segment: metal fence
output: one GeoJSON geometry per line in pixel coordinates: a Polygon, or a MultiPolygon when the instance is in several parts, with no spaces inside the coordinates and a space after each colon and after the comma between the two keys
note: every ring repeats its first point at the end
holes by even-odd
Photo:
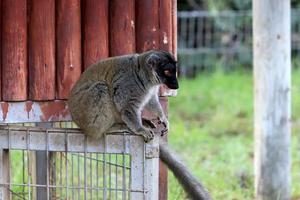
{"type": "Polygon", "coordinates": [[[108,133],[105,137],[100,140],[92,140],[81,133],[79,129],[75,128],[60,128],[62,124],[58,123],[58,128],[45,128],[29,126],[1,125],[0,128],[0,200],[6,200],[10,199],[15,200],[60,200],[64,199],[81,200],[107,199],[114,200],[122,199],[123,200],[130,199],[134,200],[151,199],[158,199],[158,138],[149,143],[145,144],[142,137],[125,132],[108,133]],[[45,156],[37,155],[41,154],[45,156]]]}
{"type": "MultiPolygon", "coordinates": [[[[219,12],[197,11],[182,11],[178,13],[178,57],[181,75],[194,76],[199,70],[206,70],[211,71],[218,67],[222,68],[223,70],[228,71],[239,67],[248,68],[252,68],[252,11],[223,11],[219,12]]],[[[293,58],[300,58],[300,10],[294,9],[292,12],[291,20],[292,36],[292,54],[293,58]]]]}

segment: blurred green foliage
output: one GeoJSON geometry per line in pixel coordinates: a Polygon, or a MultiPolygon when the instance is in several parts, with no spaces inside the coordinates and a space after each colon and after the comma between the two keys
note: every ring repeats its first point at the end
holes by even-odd
{"type": "MultiPolygon", "coordinates": [[[[214,73],[203,73],[194,79],[181,79],[177,97],[169,98],[170,102],[169,112],[170,126],[169,141],[171,148],[175,150],[186,164],[211,192],[214,199],[233,200],[252,200],[254,196],[253,151],[254,140],[253,135],[253,80],[251,71],[240,71],[236,70],[231,73],[224,73],[218,70],[214,73]]],[[[299,199],[300,195],[300,134],[300,86],[300,69],[293,69],[292,103],[292,122],[293,126],[292,133],[292,193],[293,199],[299,199]]],[[[169,180],[169,200],[179,200],[186,199],[184,192],[173,176],[170,173],[169,180]]]]}

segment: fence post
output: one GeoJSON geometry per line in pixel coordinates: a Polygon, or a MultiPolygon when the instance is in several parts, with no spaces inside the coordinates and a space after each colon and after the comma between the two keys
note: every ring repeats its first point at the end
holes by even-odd
{"type": "Polygon", "coordinates": [[[255,193],[256,199],[263,200],[286,200],[290,199],[290,168],[291,164],[290,151],[290,133],[291,127],[290,123],[291,117],[291,65],[290,10],[290,0],[253,0],[253,27],[254,73],[254,104],[255,118],[254,122],[255,134],[255,193]]]}
{"type": "MultiPolygon", "coordinates": [[[[49,176],[48,172],[47,174],[48,169],[47,156],[47,152],[45,151],[36,151],[36,184],[41,185],[47,185],[47,176],[49,176]]],[[[47,195],[47,188],[45,187],[37,187],[36,190],[36,196],[38,200],[48,200],[47,195]]],[[[52,123],[50,122],[46,122],[48,123],[37,123],[36,125],[37,127],[50,128],[52,127],[52,123]]]]}

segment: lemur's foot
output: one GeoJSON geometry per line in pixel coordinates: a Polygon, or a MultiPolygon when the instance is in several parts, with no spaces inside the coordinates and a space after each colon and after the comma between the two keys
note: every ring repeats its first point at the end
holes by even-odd
{"type": "Polygon", "coordinates": [[[148,129],[145,129],[137,131],[137,132],[138,135],[142,135],[144,138],[144,140],[146,143],[150,141],[154,138],[154,132],[152,130],[148,129]]]}
{"type": "Polygon", "coordinates": [[[142,125],[148,128],[155,129],[156,127],[156,125],[150,120],[143,118],[142,119],[142,125]]]}

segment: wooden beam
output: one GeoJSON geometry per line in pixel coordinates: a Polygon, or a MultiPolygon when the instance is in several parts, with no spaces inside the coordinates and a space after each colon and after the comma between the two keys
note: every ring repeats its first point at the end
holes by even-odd
{"type": "Polygon", "coordinates": [[[158,49],[159,47],[159,0],[138,0],[140,1],[136,1],[136,24],[137,22],[136,31],[136,43],[137,41],[136,48],[137,52],[141,53],[152,49],[158,49]]]}
{"type": "MultiPolygon", "coordinates": [[[[0,100],[2,100],[2,15],[0,15],[0,100]]],[[[0,9],[1,13],[3,12],[2,9],[2,0],[0,0],[0,9]]]]}
{"type": "Polygon", "coordinates": [[[108,0],[87,0],[83,2],[83,25],[84,25],[83,29],[84,33],[83,44],[83,65],[85,69],[91,65],[95,63],[101,59],[109,57],[109,49],[108,26],[108,0]]]}
{"type": "MultiPolygon", "coordinates": [[[[174,20],[177,21],[176,11],[176,3],[172,0],[159,0],[159,49],[167,51],[173,53],[174,57],[178,56],[175,54],[176,50],[176,46],[172,44],[178,42],[172,38],[176,36],[177,32],[177,31],[174,33],[176,24],[174,24],[174,20]]],[[[160,89],[160,96],[176,96],[176,90],[172,90],[168,88],[165,86],[161,86],[160,89]]]]}
{"type": "Polygon", "coordinates": [[[110,56],[114,56],[128,54],[135,52],[135,0],[111,0],[110,3],[110,56]]]}
{"type": "Polygon", "coordinates": [[[2,82],[3,100],[8,101],[19,101],[27,99],[27,37],[27,0],[3,0],[2,17],[3,22],[2,23],[2,82]]]}
{"type": "Polygon", "coordinates": [[[0,123],[13,123],[34,122],[38,122],[61,121],[71,121],[71,117],[69,113],[66,101],[58,100],[53,101],[35,102],[30,101],[22,102],[0,102],[0,123]]]}
{"type": "MultiPolygon", "coordinates": [[[[56,100],[52,101],[44,101],[40,102],[40,101],[36,102],[32,101],[18,102],[0,102],[0,123],[14,123],[37,122],[44,122],[67,121],[71,121],[71,117],[68,109],[67,102],[63,100],[56,100]]],[[[165,97],[160,97],[160,101],[165,113],[167,108],[167,100],[165,97]]],[[[149,112],[145,111],[143,115],[151,119],[156,119],[149,112]]]]}
{"type": "Polygon", "coordinates": [[[286,200],[290,199],[290,194],[291,190],[290,179],[291,160],[290,151],[291,115],[291,59],[290,14],[290,0],[285,1],[277,0],[272,1],[268,0],[253,0],[253,28],[254,72],[254,104],[255,118],[254,122],[255,142],[255,193],[256,199],[263,200],[270,200],[279,199],[286,200]]]}
{"type": "Polygon", "coordinates": [[[159,45],[159,49],[167,51],[172,52],[173,48],[173,25],[172,6],[172,0],[159,0],[159,45]]]}
{"type": "Polygon", "coordinates": [[[29,98],[32,100],[51,100],[55,98],[55,31],[55,1],[51,0],[31,0],[29,6],[29,63],[29,98]]]}
{"type": "Polygon", "coordinates": [[[172,49],[173,55],[174,55],[176,59],[177,57],[177,0],[172,0],[172,41],[173,39],[172,45],[172,49]]]}
{"type": "Polygon", "coordinates": [[[57,73],[57,99],[67,99],[72,88],[75,83],[78,79],[81,73],[81,19],[80,4],[80,0],[60,0],[56,2],[56,39],[57,49],[56,53],[57,73]]]}

